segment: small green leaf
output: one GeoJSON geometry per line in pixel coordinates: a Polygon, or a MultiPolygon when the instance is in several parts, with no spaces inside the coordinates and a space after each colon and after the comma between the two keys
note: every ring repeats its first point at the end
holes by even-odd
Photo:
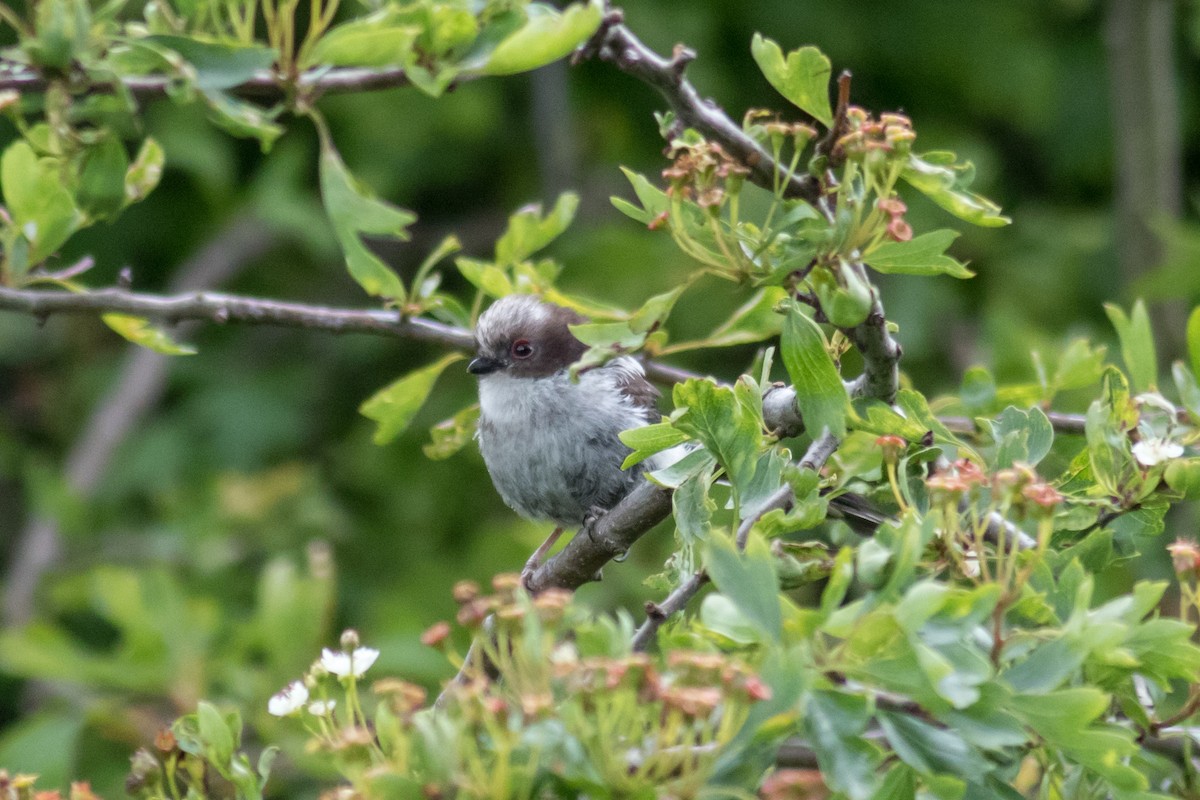
{"type": "Polygon", "coordinates": [[[126,172],[124,180],[125,205],[140,201],[150,194],[157,186],[161,178],[165,159],[164,151],[157,141],[149,137],[144,140],[138,153],[126,172]]]}
{"type": "Polygon", "coordinates": [[[705,628],[738,644],[752,644],[762,641],[763,635],[761,628],[740,611],[736,605],[727,597],[721,594],[711,593],[704,597],[700,609],[700,622],[705,628]]]}
{"type": "Polygon", "coordinates": [[[197,728],[201,744],[204,749],[206,757],[223,773],[227,770],[235,749],[235,734],[231,730],[226,720],[213,705],[205,701],[200,701],[197,708],[196,716],[197,728]]]}
{"type": "Polygon", "coordinates": [[[104,219],[116,213],[126,204],[126,174],[129,164],[125,147],[116,136],[109,134],[87,149],[82,163],[76,197],[80,209],[94,219],[104,219]]]}
{"type": "Polygon", "coordinates": [[[763,73],[772,86],[789,101],[828,127],[832,127],[833,119],[829,96],[829,83],[832,71],[831,62],[818,48],[811,46],[802,47],[787,54],[786,62],[779,44],[756,33],[751,44],[752,55],[763,73]]]}
{"type": "Polygon", "coordinates": [[[1122,357],[1136,393],[1150,391],[1157,387],[1157,358],[1152,329],[1144,302],[1139,300],[1133,305],[1132,314],[1128,318],[1119,306],[1109,303],[1104,304],[1105,310],[1118,335],[1121,347],[1122,357]]]}
{"type": "Polygon", "coordinates": [[[824,335],[818,325],[794,304],[790,304],[784,326],[781,341],[782,359],[796,391],[796,401],[807,430],[814,438],[825,430],[841,439],[846,433],[845,421],[848,397],[839,373],[828,352],[824,335]]]}
{"type": "Polygon", "coordinates": [[[785,317],[776,310],[780,302],[787,297],[787,292],[782,287],[772,286],[761,289],[742,306],[734,312],[732,316],[703,339],[670,345],[662,349],[663,354],[702,348],[731,346],[758,342],[780,335],[785,317]]]}
{"type": "Polygon", "coordinates": [[[459,452],[471,439],[476,429],[480,413],[480,405],[476,403],[463,409],[451,417],[430,428],[431,441],[423,446],[424,455],[432,460],[444,460],[459,452]]]}
{"type": "Polygon", "coordinates": [[[197,352],[194,347],[177,343],[167,333],[155,327],[145,318],[124,314],[110,313],[102,315],[101,319],[108,327],[132,343],[165,355],[191,355],[197,352]]]}
{"type": "Polygon", "coordinates": [[[491,75],[508,75],[531,70],[546,65],[566,56],[589,39],[599,27],[603,14],[603,4],[597,0],[584,3],[574,3],[560,12],[552,6],[534,2],[526,7],[527,20],[524,26],[504,39],[492,52],[481,72],[491,75]]]}
{"type": "Polygon", "coordinates": [[[1182,494],[1185,500],[1193,500],[1200,496],[1200,458],[1192,457],[1190,458],[1172,459],[1165,469],[1164,478],[1168,486],[1173,490],[1182,494]]]}
{"type": "Polygon", "coordinates": [[[1009,405],[990,425],[997,450],[992,463],[995,468],[1009,468],[1016,462],[1023,462],[1035,467],[1048,454],[1054,438],[1053,429],[1045,413],[1035,406],[1027,411],[1009,405]]]}
{"type": "Polygon", "coordinates": [[[957,217],[973,224],[986,227],[996,227],[1008,224],[1012,221],[1000,213],[1000,207],[991,201],[966,189],[966,179],[973,171],[970,164],[955,164],[950,154],[930,153],[919,156],[914,153],[900,176],[912,186],[945,210],[957,217]],[[939,163],[948,160],[949,164],[939,163]]]}
{"type": "Polygon", "coordinates": [[[176,52],[194,67],[196,74],[196,86],[202,90],[223,90],[233,88],[249,80],[261,71],[268,69],[275,61],[276,53],[274,49],[258,45],[248,46],[202,41],[193,37],[165,35],[153,35],[139,40],[141,44],[163,47],[176,52]]]}
{"type": "Polygon", "coordinates": [[[649,298],[629,319],[629,325],[632,332],[645,334],[653,332],[659,328],[670,314],[676,301],[686,288],[688,284],[684,284],[664,293],[649,298]]]}
{"type": "Polygon", "coordinates": [[[1054,391],[1067,391],[1086,387],[1098,382],[1103,371],[1106,348],[1102,346],[1093,348],[1087,340],[1080,338],[1071,341],[1059,357],[1053,380],[1054,391]]]}
{"type": "Polygon", "coordinates": [[[867,699],[861,696],[828,691],[813,691],[808,696],[805,705],[804,728],[815,750],[822,775],[832,789],[845,794],[853,800],[866,800],[875,796],[876,770],[883,757],[880,751],[862,736],[871,717],[867,699]]]}
{"type": "Polygon", "coordinates": [[[312,51],[310,60],[312,64],[323,64],[337,66],[380,67],[392,65],[408,65],[414,58],[414,46],[422,30],[417,26],[389,24],[385,18],[375,14],[366,18],[347,22],[334,28],[322,37],[312,51]]]}
{"type": "Polygon", "coordinates": [[[365,235],[388,237],[402,241],[408,241],[407,227],[415,221],[416,215],[380,200],[348,171],[322,124],[317,126],[321,134],[320,183],[323,202],[345,256],[350,274],[369,294],[401,301],[405,296],[404,286],[397,275],[365,245],[361,237],[365,235]]]}
{"type": "Polygon", "coordinates": [[[210,120],[230,134],[239,137],[257,139],[263,152],[267,152],[283,132],[283,127],[274,121],[274,117],[281,111],[281,107],[268,111],[250,103],[241,101],[222,91],[213,89],[205,89],[202,94],[208,109],[210,120]]]}
{"type": "Polygon", "coordinates": [[[674,386],[673,399],[676,409],[671,421],[676,428],[703,443],[708,450],[716,456],[736,490],[745,490],[753,478],[763,437],[761,419],[756,419],[751,410],[738,401],[733,390],[706,379],[693,379],[674,386]]]}
{"type": "Polygon", "coordinates": [[[934,275],[942,274],[961,279],[969,278],[975,275],[960,262],[944,253],[959,234],[956,230],[942,229],[918,236],[906,242],[886,241],[870,250],[862,257],[865,263],[879,272],[887,274],[934,275]]]}
{"type": "Polygon", "coordinates": [[[383,445],[393,440],[405,430],[425,402],[437,379],[447,366],[466,357],[458,353],[451,353],[434,363],[411,372],[379,391],[360,406],[360,413],[379,423],[373,439],[377,445],[383,445]]]}
{"type": "Polygon", "coordinates": [[[1186,338],[1189,357],[1193,374],[1200,375],[1200,305],[1191,312],[1188,319],[1186,329],[1186,338]]]}
{"type": "MultiPolygon", "coordinates": [[[[9,146],[0,158],[0,185],[8,211],[12,218],[13,237],[28,244],[27,266],[38,265],[59,248],[83,222],[69,191],[62,185],[57,162],[49,158],[39,158],[28,142],[19,140],[9,146]]],[[[11,266],[13,260],[10,251],[9,260],[11,266]]],[[[20,276],[23,270],[14,270],[20,276]]]]}
{"type": "Polygon", "coordinates": [[[643,426],[620,432],[619,437],[632,451],[622,464],[622,469],[627,469],[657,453],[675,446],[689,440],[688,435],[668,422],[663,422],[643,426]]]}
{"type": "Polygon", "coordinates": [[[642,175],[622,166],[622,171],[630,182],[641,205],[641,209],[618,196],[610,198],[613,204],[618,210],[637,221],[648,225],[669,209],[670,201],[665,192],[653,184],[642,175]]]}
{"type": "Polygon", "coordinates": [[[553,208],[543,217],[540,203],[524,207],[510,217],[507,228],[498,240],[495,249],[496,263],[501,266],[514,264],[527,258],[547,245],[565,231],[572,221],[578,207],[579,196],[571,192],[564,192],[557,200],[553,208]]]}
{"type": "Polygon", "coordinates": [[[779,585],[770,553],[765,543],[759,537],[751,537],[744,552],[739,553],[731,542],[723,536],[709,537],[704,550],[705,567],[719,591],[732,602],[741,614],[766,635],[778,641],[782,634],[782,616],[780,606],[779,585]]]}

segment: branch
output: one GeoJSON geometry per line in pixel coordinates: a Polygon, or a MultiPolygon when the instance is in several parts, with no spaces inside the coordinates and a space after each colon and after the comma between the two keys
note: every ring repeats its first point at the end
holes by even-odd
{"type": "MultiPolygon", "coordinates": [[[[652,51],[624,25],[622,11],[615,9],[609,11],[597,34],[575,54],[574,63],[594,56],[614,64],[617,68],[649,85],[660,93],[681,125],[692,128],[721,145],[724,150],[751,170],[750,181],[773,191],[777,177],[777,166],[770,154],[749,136],[713,101],[703,99],[684,75],[687,64],[696,57],[693,52],[678,44],[670,60],[652,51]]],[[[820,190],[816,181],[809,175],[792,175],[785,186],[784,195],[816,203],[820,190]]]]}
{"type": "MultiPolygon", "coordinates": [[[[248,80],[228,91],[234,95],[268,102],[282,100],[293,93],[312,94],[361,92],[404,87],[412,85],[406,73],[401,67],[381,68],[315,68],[302,73],[293,85],[275,73],[267,70],[259,71],[248,80]]],[[[22,93],[45,93],[52,80],[39,73],[8,61],[0,61],[0,90],[15,90],[22,93]]],[[[161,75],[123,76],[118,84],[140,100],[166,95],[168,88],[179,82],[176,76],[161,75]]],[[[117,90],[118,82],[110,80],[94,80],[84,72],[68,78],[72,83],[84,85],[86,91],[96,93],[111,93],[117,90]]],[[[455,78],[452,87],[482,76],[465,73],[455,78]]]]}
{"type": "Polygon", "coordinates": [[[852,397],[866,397],[878,399],[889,404],[893,403],[899,387],[899,362],[903,349],[887,329],[887,322],[881,302],[877,294],[868,318],[861,324],[843,331],[861,354],[864,362],[863,373],[850,384],[849,391],[852,397]]]}

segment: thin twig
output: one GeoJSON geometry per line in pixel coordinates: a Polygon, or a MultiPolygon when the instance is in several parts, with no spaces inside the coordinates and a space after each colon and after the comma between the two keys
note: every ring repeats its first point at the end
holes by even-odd
{"type": "MultiPolygon", "coordinates": [[[[369,68],[332,68],[324,67],[310,70],[301,74],[292,88],[283,78],[268,70],[259,71],[246,81],[227,91],[234,95],[270,102],[284,99],[294,90],[301,94],[349,93],[373,91],[410,86],[411,82],[402,67],[369,68]]],[[[49,88],[51,80],[38,72],[6,61],[0,61],[0,90],[15,90],[22,93],[43,93],[49,88]]],[[[143,99],[166,95],[170,87],[177,83],[177,77],[166,75],[123,76],[119,83],[136,98],[143,99]]],[[[112,93],[118,85],[110,79],[94,79],[85,73],[70,76],[71,83],[86,92],[112,93]]],[[[452,86],[481,77],[471,73],[463,73],[456,77],[452,86]]]]}
{"type": "MultiPolygon", "coordinates": [[[[714,102],[702,98],[693,85],[683,76],[686,67],[695,54],[679,45],[671,58],[665,58],[652,51],[623,24],[620,10],[611,10],[593,40],[580,49],[575,60],[592,57],[612,63],[620,70],[640,80],[658,91],[663,97],[681,125],[692,128],[721,145],[724,150],[751,170],[750,180],[771,190],[777,177],[777,166],[766,150],[751,138],[714,102]]],[[[792,175],[784,188],[784,195],[815,202],[819,195],[819,185],[810,175],[792,175]]]]}

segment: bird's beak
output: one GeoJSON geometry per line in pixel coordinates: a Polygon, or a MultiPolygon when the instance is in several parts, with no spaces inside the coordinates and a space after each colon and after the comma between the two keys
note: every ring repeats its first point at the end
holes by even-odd
{"type": "Polygon", "coordinates": [[[486,356],[479,356],[472,360],[467,367],[468,372],[475,375],[485,375],[500,369],[504,366],[500,360],[486,356]]]}

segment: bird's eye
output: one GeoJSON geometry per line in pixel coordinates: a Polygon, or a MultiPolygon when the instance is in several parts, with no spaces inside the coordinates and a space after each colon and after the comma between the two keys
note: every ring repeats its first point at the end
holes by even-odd
{"type": "Polygon", "coordinates": [[[525,339],[519,339],[514,342],[511,347],[511,352],[514,358],[521,359],[529,358],[533,353],[533,348],[530,342],[525,339]]]}

